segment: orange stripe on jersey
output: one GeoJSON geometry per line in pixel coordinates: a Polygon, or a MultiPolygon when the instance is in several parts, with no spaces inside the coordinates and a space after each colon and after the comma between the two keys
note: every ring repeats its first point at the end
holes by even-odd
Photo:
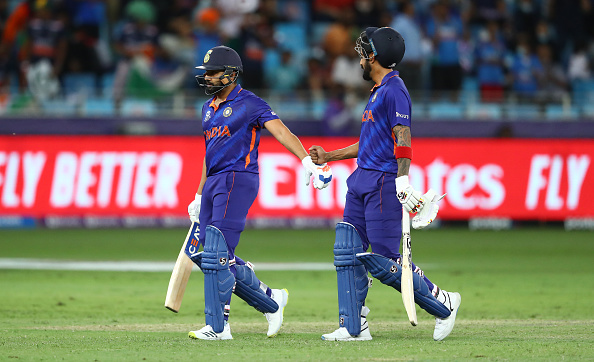
{"type": "Polygon", "coordinates": [[[228,208],[229,198],[230,200],[230,195],[233,189],[234,183],[235,172],[233,170],[233,179],[231,188],[228,193],[228,197],[225,210],[223,217],[223,219],[225,218],[227,209],[228,208]]]}
{"type": "Polygon", "coordinates": [[[397,142],[394,132],[392,132],[392,136],[394,143],[394,156],[396,159],[397,143],[397,142]]]}
{"type": "Polygon", "coordinates": [[[246,157],[245,169],[250,163],[250,155],[254,148],[256,139],[256,127],[253,127],[252,130],[252,135],[249,152],[248,153],[246,157]]]}

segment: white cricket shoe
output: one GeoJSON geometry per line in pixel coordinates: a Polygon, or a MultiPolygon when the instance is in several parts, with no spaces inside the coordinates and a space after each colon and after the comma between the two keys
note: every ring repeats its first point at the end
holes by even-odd
{"type": "Polygon", "coordinates": [[[447,297],[446,303],[443,303],[450,309],[451,313],[450,316],[444,319],[438,318],[436,316],[436,323],[434,331],[433,338],[436,341],[440,341],[446,338],[451,332],[453,330],[458,310],[461,303],[461,297],[459,293],[446,292],[444,291],[447,297]]]}
{"type": "Polygon", "coordinates": [[[272,289],[272,293],[271,298],[277,303],[279,307],[277,311],[273,313],[264,313],[265,316],[269,324],[267,335],[269,337],[275,337],[278,333],[282,325],[283,321],[283,317],[284,309],[288,302],[289,293],[287,289],[272,289]]]}
{"type": "Polygon", "coordinates": [[[216,333],[210,325],[207,325],[201,329],[197,331],[190,331],[188,335],[189,337],[194,339],[209,340],[228,340],[233,339],[230,331],[230,327],[229,323],[225,320],[224,330],[220,333],[216,333]]]}
{"type": "Polygon", "coordinates": [[[350,335],[348,331],[345,327],[341,327],[331,333],[322,335],[320,339],[327,341],[361,341],[372,340],[368,324],[366,317],[370,311],[368,307],[363,306],[361,312],[361,332],[358,336],[354,336],[350,335]]]}

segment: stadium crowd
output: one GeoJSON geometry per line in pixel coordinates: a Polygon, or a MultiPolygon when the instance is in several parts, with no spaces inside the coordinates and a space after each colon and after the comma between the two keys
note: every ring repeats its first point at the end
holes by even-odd
{"type": "Polygon", "coordinates": [[[153,98],[176,94],[199,95],[193,76],[207,50],[216,45],[225,44],[237,50],[243,59],[244,68],[241,83],[248,88],[290,98],[298,94],[307,94],[309,104],[323,103],[323,111],[338,118],[342,111],[361,101],[370,86],[360,78],[351,76],[360,72],[359,59],[353,48],[356,37],[366,26],[391,26],[402,34],[406,42],[406,55],[398,68],[414,99],[461,101],[461,91],[472,90],[479,102],[494,103],[507,101],[511,97],[518,103],[544,104],[568,101],[580,89],[592,87],[592,68],[594,61],[594,0],[584,0],[292,0],[0,0],[0,29],[3,35],[0,50],[0,80],[4,103],[29,90],[37,102],[78,92],[82,86],[90,89],[86,98],[110,98],[116,113],[126,97],[153,98]]]}

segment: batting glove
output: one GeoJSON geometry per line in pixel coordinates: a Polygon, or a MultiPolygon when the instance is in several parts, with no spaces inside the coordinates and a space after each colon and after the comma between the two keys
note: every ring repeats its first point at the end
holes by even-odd
{"type": "Polygon", "coordinates": [[[396,185],[397,196],[402,205],[405,211],[411,213],[415,213],[421,210],[424,205],[424,201],[420,192],[416,191],[409,183],[408,176],[401,176],[397,177],[395,181],[396,185]]]}
{"type": "Polygon", "coordinates": [[[429,189],[422,197],[425,201],[425,204],[412,220],[412,227],[415,229],[422,229],[429,225],[436,217],[439,211],[439,207],[438,202],[445,197],[445,194],[439,197],[433,189],[429,189]]]}
{"type": "Polygon", "coordinates": [[[191,221],[194,222],[199,222],[199,218],[201,203],[201,195],[200,195],[196,193],[195,198],[188,206],[188,213],[191,221]]]}
{"type": "Polygon", "coordinates": [[[325,163],[321,165],[316,164],[312,161],[310,156],[306,156],[302,161],[302,163],[305,169],[306,186],[309,186],[312,177],[313,175],[313,185],[315,188],[320,190],[328,186],[328,185],[332,179],[332,172],[330,166],[325,163]]]}

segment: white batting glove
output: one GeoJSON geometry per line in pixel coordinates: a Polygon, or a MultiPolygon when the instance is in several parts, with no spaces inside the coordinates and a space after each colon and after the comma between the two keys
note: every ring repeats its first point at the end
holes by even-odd
{"type": "Polygon", "coordinates": [[[328,186],[328,185],[332,179],[332,172],[330,166],[325,163],[321,165],[316,164],[312,161],[310,156],[306,156],[302,161],[302,163],[305,169],[306,186],[309,186],[312,177],[313,175],[313,185],[315,188],[320,190],[328,186]]]}
{"type": "Polygon", "coordinates": [[[406,212],[410,212],[414,213],[420,211],[424,205],[424,201],[420,192],[416,191],[409,183],[408,176],[401,176],[396,178],[395,182],[396,184],[397,197],[403,206],[403,208],[406,212]]]}
{"type": "Polygon", "coordinates": [[[191,221],[194,222],[199,222],[199,218],[201,203],[201,195],[200,195],[196,193],[195,198],[188,206],[188,213],[191,221]]]}
{"type": "Polygon", "coordinates": [[[439,197],[433,189],[429,189],[422,197],[425,201],[425,205],[421,209],[412,219],[412,227],[415,229],[422,229],[428,226],[436,217],[438,213],[439,209],[438,202],[445,197],[445,194],[439,197]]]}

